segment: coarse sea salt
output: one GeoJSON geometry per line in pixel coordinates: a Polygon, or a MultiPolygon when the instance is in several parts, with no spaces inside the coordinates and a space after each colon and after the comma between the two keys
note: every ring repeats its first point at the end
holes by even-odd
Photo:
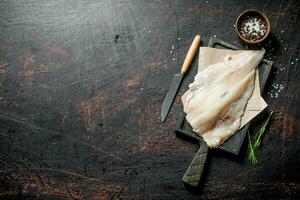
{"type": "Polygon", "coordinates": [[[267,93],[269,94],[271,98],[278,98],[280,93],[283,91],[284,87],[282,84],[273,83],[272,86],[273,89],[267,93]]]}
{"type": "MultiPolygon", "coordinates": [[[[267,27],[264,21],[261,17],[257,16],[252,17],[248,16],[246,17],[245,17],[241,23],[240,28],[239,26],[239,31],[242,36],[243,37],[248,40],[255,41],[261,39],[267,32],[267,27]]],[[[271,41],[268,42],[271,43],[271,41]]]]}

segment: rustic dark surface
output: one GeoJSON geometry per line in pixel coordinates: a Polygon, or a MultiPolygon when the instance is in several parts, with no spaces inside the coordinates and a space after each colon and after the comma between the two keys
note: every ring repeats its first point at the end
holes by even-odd
{"type": "Polygon", "coordinates": [[[0,0],[0,131],[0,199],[146,199],[251,198],[284,199],[299,198],[300,182],[300,159],[299,152],[300,114],[299,26],[300,1],[206,1],[190,0],[180,1],[120,0],[34,0],[0,0]],[[160,123],[159,117],[162,102],[167,91],[172,77],[179,69],[189,46],[196,33],[201,33],[203,41],[202,45],[206,46],[211,35],[238,46],[247,48],[239,42],[234,33],[233,25],[238,14],[247,8],[255,8],[264,12],[269,16],[272,26],[272,34],[263,46],[267,51],[267,57],[274,61],[274,68],[266,89],[264,96],[269,105],[269,109],[275,112],[263,141],[263,145],[257,154],[260,164],[256,166],[250,166],[247,160],[245,147],[237,157],[215,151],[208,159],[205,176],[201,188],[194,190],[183,186],[181,178],[198,148],[197,145],[176,136],[173,131],[181,112],[180,97],[192,80],[196,70],[196,61],[186,77],[172,109],[165,123],[160,123]],[[281,84],[285,87],[276,99],[268,93],[276,94],[272,84],[281,84]],[[176,48],[171,55],[172,45],[176,48]]]}

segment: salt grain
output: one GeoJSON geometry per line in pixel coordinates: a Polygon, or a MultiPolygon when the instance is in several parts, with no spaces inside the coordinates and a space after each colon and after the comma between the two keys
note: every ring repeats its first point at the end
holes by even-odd
{"type": "Polygon", "coordinates": [[[273,89],[269,92],[267,93],[269,94],[271,98],[278,98],[280,93],[283,91],[284,86],[281,84],[279,84],[273,83],[272,86],[273,89]]]}
{"type": "Polygon", "coordinates": [[[295,62],[291,62],[291,65],[295,64],[293,63],[295,62]]]}
{"type": "Polygon", "coordinates": [[[214,39],[215,38],[218,36],[214,35],[214,39]]]}
{"type": "Polygon", "coordinates": [[[173,44],[172,47],[173,51],[175,48],[173,44]]]}
{"type": "Polygon", "coordinates": [[[177,40],[180,40],[182,38],[178,37],[177,40]]]}
{"type": "Polygon", "coordinates": [[[175,61],[175,58],[172,58],[173,61],[175,61]]]}
{"type": "Polygon", "coordinates": [[[151,33],[151,30],[149,30],[148,33],[151,33]]]}

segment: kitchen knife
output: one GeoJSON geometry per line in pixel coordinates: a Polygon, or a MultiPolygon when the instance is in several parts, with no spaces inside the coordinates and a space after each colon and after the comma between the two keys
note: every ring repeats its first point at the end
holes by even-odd
{"type": "Polygon", "coordinates": [[[176,94],[181,83],[182,79],[189,68],[189,67],[193,60],[198,50],[200,43],[201,37],[198,35],[196,35],[194,39],[186,56],[182,66],[181,73],[175,75],[171,84],[168,92],[164,100],[162,107],[161,114],[161,118],[162,122],[164,122],[168,114],[172,104],[176,96],[176,94]]]}

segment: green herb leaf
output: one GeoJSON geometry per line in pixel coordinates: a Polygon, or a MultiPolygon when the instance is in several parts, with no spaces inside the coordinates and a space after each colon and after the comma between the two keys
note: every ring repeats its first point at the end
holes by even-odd
{"type": "Polygon", "coordinates": [[[259,162],[258,161],[255,155],[252,144],[249,131],[248,132],[247,136],[248,134],[248,159],[251,165],[255,165],[259,162]]]}
{"type": "Polygon", "coordinates": [[[259,129],[259,130],[255,135],[252,141],[251,139],[249,130],[248,133],[248,159],[251,165],[255,165],[258,164],[258,161],[256,157],[255,152],[259,147],[261,143],[261,139],[265,131],[268,124],[273,113],[273,110],[269,115],[267,119],[264,121],[262,125],[259,129]]]}
{"type": "Polygon", "coordinates": [[[265,131],[267,124],[268,124],[271,117],[273,113],[273,112],[272,110],[268,117],[263,123],[261,127],[257,133],[254,138],[254,142],[253,147],[254,151],[256,151],[260,145],[261,143],[261,138],[265,131]]]}

